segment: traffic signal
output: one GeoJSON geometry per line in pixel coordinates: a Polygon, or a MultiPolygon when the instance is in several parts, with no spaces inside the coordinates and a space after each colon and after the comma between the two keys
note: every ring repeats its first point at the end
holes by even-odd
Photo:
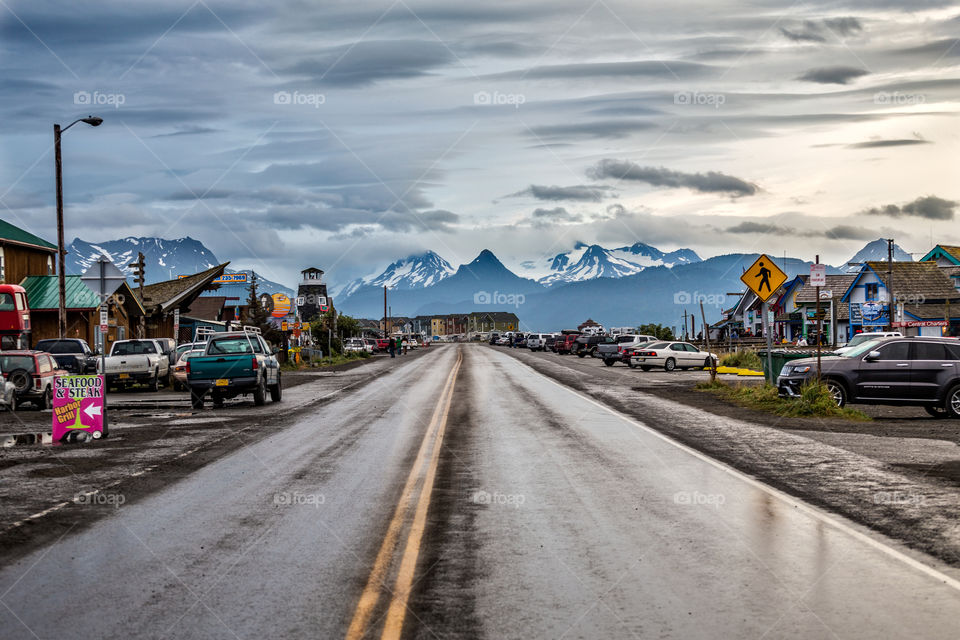
{"type": "Polygon", "coordinates": [[[134,269],[134,281],[139,287],[143,287],[145,284],[145,258],[142,252],[138,252],[138,259],[128,265],[134,269]]]}

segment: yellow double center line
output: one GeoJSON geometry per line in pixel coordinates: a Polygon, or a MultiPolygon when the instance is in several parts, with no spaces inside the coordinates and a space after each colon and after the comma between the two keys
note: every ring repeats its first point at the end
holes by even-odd
{"type": "Polygon", "coordinates": [[[382,586],[386,587],[385,580],[394,556],[394,552],[414,499],[416,486],[429,453],[429,460],[419,497],[416,502],[413,520],[402,555],[381,638],[385,640],[399,638],[401,633],[426,523],[426,518],[439,461],[439,457],[453,395],[454,384],[462,362],[462,354],[458,352],[457,359],[448,376],[394,513],[346,635],[347,640],[356,640],[365,637],[373,613],[378,603],[382,586]]]}

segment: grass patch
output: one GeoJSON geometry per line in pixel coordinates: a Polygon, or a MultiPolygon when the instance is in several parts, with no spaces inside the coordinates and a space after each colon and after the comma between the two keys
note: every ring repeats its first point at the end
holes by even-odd
{"type": "Polygon", "coordinates": [[[720,360],[720,365],[735,368],[739,368],[750,369],[756,371],[762,371],[762,361],[755,351],[739,351],[724,355],[720,360]]]}
{"type": "Polygon", "coordinates": [[[742,407],[770,413],[784,417],[810,417],[839,418],[862,422],[871,421],[871,418],[859,410],[837,407],[825,386],[814,384],[804,385],[799,398],[780,398],[776,387],[769,384],[744,386],[740,385],[732,386],[726,383],[718,381],[714,383],[704,382],[695,386],[697,390],[711,393],[724,400],[742,407]]]}
{"type": "Polygon", "coordinates": [[[302,362],[299,364],[288,362],[281,365],[281,369],[285,371],[296,371],[309,369],[315,367],[323,367],[334,366],[372,357],[368,352],[351,352],[344,354],[337,354],[308,362],[302,362]]]}

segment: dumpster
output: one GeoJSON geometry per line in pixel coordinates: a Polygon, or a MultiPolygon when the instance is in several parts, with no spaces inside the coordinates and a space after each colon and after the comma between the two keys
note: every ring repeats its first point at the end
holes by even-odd
{"type": "Polygon", "coordinates": [[[790,361],[804,358],[815,357],[816,353],[808,350],[792,349],[770,349],[770,358],[772,365],[772,371],[768,369],[767,349],[759,350],[756,354],[761,358],[765,379],[772,384],[776,384],[776,380],[785,364],[790,361]]]}

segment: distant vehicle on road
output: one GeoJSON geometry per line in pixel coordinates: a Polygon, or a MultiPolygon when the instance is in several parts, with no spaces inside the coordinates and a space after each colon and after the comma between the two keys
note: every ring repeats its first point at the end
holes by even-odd
{"type": "Polygon", "coordinates": [[[348,338],[343,343],[343,349],[344,353],[358,353],[366,351],[366,347],[362,339],[358,338],[348,338]]]}
{"type": "Polygon", "coordinates": [[[119,340],[112,345],[110,353],[104,360],[105,383],[108,390],[115,387],[122,389],[134,384],[146,384],[152,391],[157,391],[168,382],[171,368],[168,357],[158,341],[151,339],[119,340]]]}
{"type": "Polygon", "coordinates": [[[241,395],[252,394],[256,406],[265,405],[267,390],[273,402],[280,402],[282,395],[282,383],[279,363],[276,357],[278,350],[272,349],[256,329],[247,329],[242,332],[219,333],[210,337],[204,353],[190,358],[187,362],[187,382],[191,392],[191,403],[194,409],[202,408],[205,396],[209,393],[215,406],[222,406],[224,400],[241,395]]]}
{"type": "Polygon", "coordinates": [[[634,354],[631,358],[631,363],[640,367],[644,372],[656,367],[661,367],[668,371],[672,371],[676,369],[686,370],[692,368],[708,368],[714,366],[719,358],[716,354],[702,351],[692,344],[678,341],[665,341],[647,345],[640,349],[634,350],[634,354]]]}
{"type": "Polygon", "coordinates": [[[613,337],[613,341],[600,343],[596,350],[595,356],[602,359],[607,366],[612,366],[617,362],[623,361],[622,356],[624,349],[643,343],[650,342],[655,340],[654,336],[650,336],[635,334],[620,334],[613,337]]]}
{"type": "Polygon", "coordinates": [[[363,341],[366,351],[371,354],[374,354],[378,352],[377,341],[370,339],[364,338],[363,341]]]}
{"type": "Polygon", "coordinates": [[[36,350],[47,352],[53,356],[59,367],[73,374],[89,374],[96,373],[98,364],[98,358],[86,342],[81,339],[48,339],[38,341],[35,346],[36,350]]]}
{"type": "Polygon", "coordinates": [[[558,337],[554,344],[554,351],[558,354],[562,355],[571,353],[573,346],[580,335],[579,333],[564,333],[558,337]]]}
{"type": "MultiPolygon", "coordinates": [[[[821,359],[821,378],[838,406],[842,407],[849,403],[913,406],[922,406],[931,416],[960,418],[960,344],[956,339],[942,338],[928,338],[880,337],[862,342],[838,357],[829,357],[821,359]]],[[[791,397],[799,395],[803,386],[816,377],[816,357],[789,361],[782,369],[778,378],[778,388],[780,396],[791,397]]]]}
{"type": "Polygon", "coordinates": [[[0,351],[0,369],[5,380],[14,386],[16,408],[25,402],[31,403],[39,410],[51,409],[52,393],[55,377],[69,374],[64,370],[58,368],[53,357],[46,353],[35,350],[0,351]]]}
{"type": "Polygon", "coordinates": [[[490,345],[497,345],[500,338],[500,334],[495,332],[492,332],[489,337],[489,341],[488,341],[490,345]]]}
{"type": "Polygon", "coordinates": [[[902,337],[902,333],[890,331],[892,332],[866,332],[855,335],[848,343],[832,352],[835,355],[841,355],[870,340],[881,337],[902,337]]]}

